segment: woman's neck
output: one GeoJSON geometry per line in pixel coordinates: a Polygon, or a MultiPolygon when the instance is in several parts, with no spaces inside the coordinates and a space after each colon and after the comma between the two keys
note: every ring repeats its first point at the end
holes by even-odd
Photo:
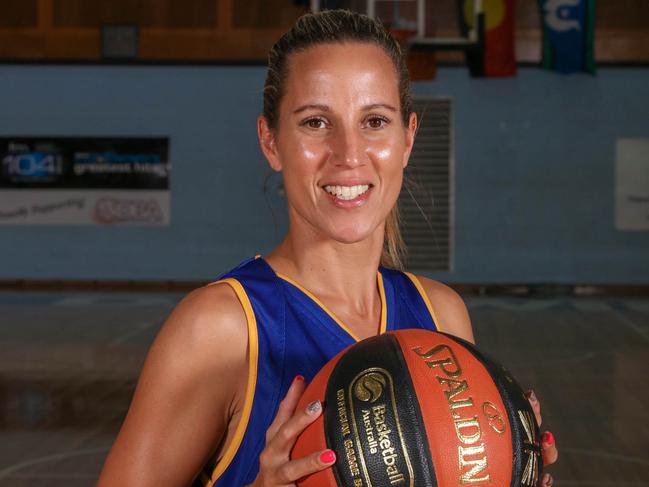
{"type": "Polygon", "coordinates": [[[331,300],[335,301],[344,300],[351,309],[347,310],[360,314],[372,314],[378,305],[377,272],[383,247],[383,235],[382,231],[361,242],[351,244],[347,244],[312,236],[298,235],[290,230],[285,239],[266,259],[275,271],[294,280],[324,301],[331,300]]]}

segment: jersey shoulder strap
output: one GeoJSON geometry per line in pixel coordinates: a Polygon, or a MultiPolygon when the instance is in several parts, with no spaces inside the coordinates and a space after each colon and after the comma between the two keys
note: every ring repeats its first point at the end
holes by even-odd
{"type": "Polygon", "coordinates": [[[438,327],[434,309],[419,279],[413,274],[383,267],[379,270],[383,278],[388,306],[392,309],[388,328],[393,330],[411,328],[422,328],[437,331],[438,327]]]}

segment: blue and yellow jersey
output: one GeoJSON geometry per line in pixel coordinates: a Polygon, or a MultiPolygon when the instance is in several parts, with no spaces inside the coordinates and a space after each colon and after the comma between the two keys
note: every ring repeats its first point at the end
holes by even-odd
{"type": "MultiPolygon", "coordinates": [[[[259,466],[259,456],[265,445],[265,434],[294,377],[300,373],[308,383],[323,366],[340,351],[360,340],[311,293],[289,278],[275,272],[263,258],[258,257],[244,262],[214,283],[228,283],[238,296],[246,315],[249,335],[249,365],[246,395],[241,419],[231,443],[218,462],[207,462],[193,486],[228,487],[242,486],[254,482],[259,466]]],[[[414,275],[381,267],[376,274],[382,307],[379,333],[407,328],[437,329],[434,311],[421,285],[414,275]]]]}

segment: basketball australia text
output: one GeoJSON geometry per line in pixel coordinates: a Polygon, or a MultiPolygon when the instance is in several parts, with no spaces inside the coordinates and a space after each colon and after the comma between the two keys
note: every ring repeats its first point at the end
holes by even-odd
{"type": "Polygon", "coordinates": [[[344,442],[348,471],[354,487],[386,485],[412,485],[414,477],[404,438],[401,429],[397,404],[395,400],[393,379],[388,371],[382,368],[370,368],[365,370],[352,380],[347,390],[339,389],[337,393],[338,419],[344,442]],[[369,469],[374,473],[368,472],[368,464],[382,467],[369,469]]]}

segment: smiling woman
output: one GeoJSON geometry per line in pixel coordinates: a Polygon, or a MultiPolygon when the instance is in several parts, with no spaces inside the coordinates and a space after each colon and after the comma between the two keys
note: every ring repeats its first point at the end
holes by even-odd
{"type": "Polygon", "coordinates": [[[403,126],[402,119],[398,77],[394,64],[384,49],[372,43],[348,42],[321,44],[292,54],[286,68],[287,73],[284,89],[290,96],[284,96],[280,104],[279,116],[275,122],[270,115],[260,116],[258,124],[262,148],[272,168],[283,173],[288,199],[292,234],[300,239],[325,237],[334,241],[365,246],[383,242],[385,220],[394,207],[401,188],[403,174],[413,143],[417,116],[413,113],[407,115],[408,125],[403,126]]]}
{"type": "Polygon", "coordinates": [[[172,313],[149,351],[128,415],[106,461],[99,486],[207,485],[213,486],[290,486],[303,476],[330,467],[336,460],[332,450],[316,451],[291,461],[290,453],[298,435],[323,412],[319,401],[295,410],[307,382],[339,351],[366,337],[406,328],[441,330],[473,342],[473,336],[466,308],[458,295],[445,285],[398,270],[400,241],[395,207],[414,140],[417,119],[410,109],[409,81],[400,47],[377,21],[345,10],[305,15],[275,45],[269,56],[269,68],[264,93],[264,113],[258,119],[259,144],[272,169],[282,172],[288,201],[289,231],[280,245],[267,256],[251,258],[210,285],[192,292],[172,313]]]}

